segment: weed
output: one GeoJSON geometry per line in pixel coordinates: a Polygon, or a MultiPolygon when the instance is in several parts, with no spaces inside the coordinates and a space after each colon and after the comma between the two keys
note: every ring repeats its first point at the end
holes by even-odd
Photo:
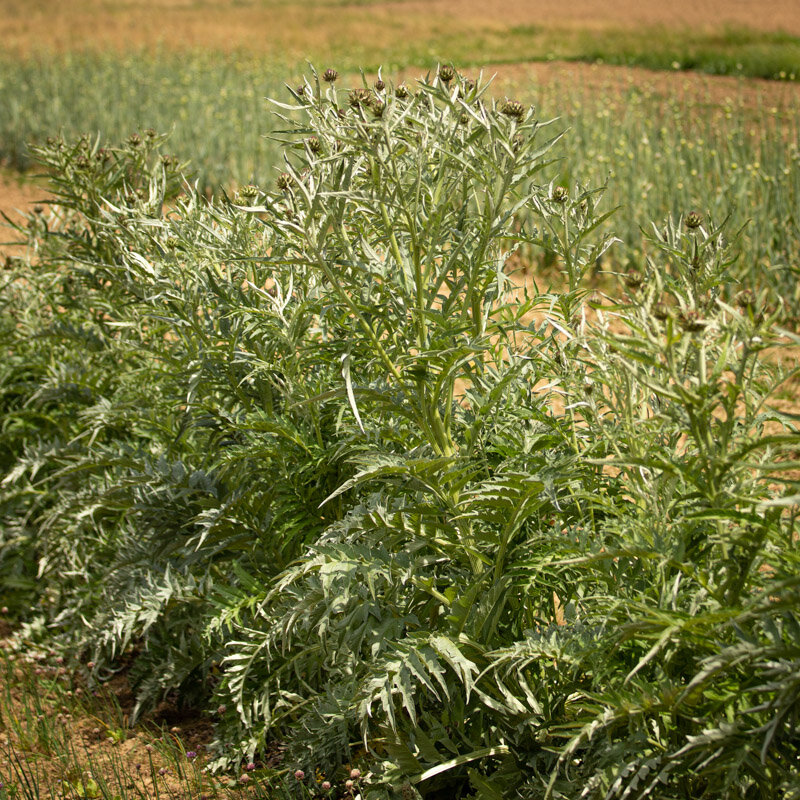
{"type": "MultiPolygon", "coordinates": [[[[762,356],[782,343],[774,325],[784,311],[757,284],[731,287],[738,232],[703,201],[651,227],[639,262],[623,274],[613,296],[595,296],[586,278],[613,243],[602,190],[564,176],[553,155],[562,133],[519,98],[493,100],[485,84],[444,69],[401,92],[362,81],[356,101],[332,72],[311,75],[280,108],[284,161],[269,180],[243,186],[235,199],[208,200],[159,159],[160,137],[130,138],[119,148],[55,141],[37,151],[54,176],[57,201],[51,218],[26,228],[31,256],[6,275],[2,406],[10,453],[2,497],[2,552],[30,554],[48,588],[32,595],[40,620],[23,631],[31,640],[53,641],[95,678],[127,658],[139,716],[173,690],[217,710],[211,770],[258,762],[280,741],[283,761],[263,774],[287,792],[315,796],[326,779],[343,796],[552,797],[776,797],[798,786],[798,535],[791,455],[799,441],[791,420],[769,406],[785,376],[762,356]],[[514,247],[549,255],[563,275],[557,288],[516,284],[507,272],[514,247]]],[[[173,770],[194,779],[180,750],[154,774],[154,787],[173,770]]],[[[231,788],[244,791],[260,777],[258,768],[235,777],[231,788]]]]}

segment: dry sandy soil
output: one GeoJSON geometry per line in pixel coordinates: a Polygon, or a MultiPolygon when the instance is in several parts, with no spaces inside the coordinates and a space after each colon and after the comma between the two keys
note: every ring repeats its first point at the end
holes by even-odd
{"type": "Polygon", "coordinates": [[[369,43],[371,49],[427,30],[440,36],[462,31],[467,34],[498,33],[513,27],[571,30],[633,29],[659,27],[705,32],[720,31],[727,27],[750,28],[762,31],[781,31],[800,35],[800,4],[795,0],[569,0],[394,0],[307,0],[303,2],[280,0],[53,0],[0,0],[0,39],[7,54],[42,49],[68,49],[92,47],[122,48],[162,45],[167,48],[196,47],[229,50],[246,50],[261,54],[301,56],[321,46],[341,44],[341,38],[369,43]]]}
{"type": "MultiPolygon", "coordinates": [[[[19,210],[30,210],[32,204],[36,202],[45,194],[41,187],[28,180],[23,180],[15,174],[8,171],[0,171],[0,211],[15,221],[19,221],[20,217],[19,210]]],[[[13,231],[5,227],[0,227],[0,265],[4,256],[13,254],[17,249],[4,244],[17,238],[13,231]]],[[[0,215],[0,226],[6,226],[6,221],[0,215]]]]}

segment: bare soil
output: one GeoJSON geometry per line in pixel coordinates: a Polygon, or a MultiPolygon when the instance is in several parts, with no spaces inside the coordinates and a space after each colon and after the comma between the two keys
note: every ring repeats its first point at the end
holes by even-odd
{"type": "MultiPolygon", "coordinates": [[[[161,790],[177,800],[187,795],[186,789],[192,786],[195,799],[202,789],[213,791],[214,779],[201,774],[206,744],[212,739],[212,721],[199,711],[180,710],[165,702],[141,725],[134,730],[127,727],[127,720],[133,700],[123,673],[101,687],[90,688],[75,674],[69,673],[53,656],[39,655],[31,657],[6,655],[7,664],[0,667],[10,679],[0,699],[0,772],[12,789],[19,779],[19,769],[36,778],[40,785],[49,789],[45,796],[84,796],[90,800],[100,795],[78,787],[91,777],[107,780],[113,788],[137,789],[140,797],[158,796],[161,790]],[[191,751],[198,753],[197,760],[173,757],[191,751]],[[113,787],[116,780],[124,782],[122,787],[113,787]],[[74,791],[63,789],[70,783],[74,791]]],[[[0,641],[0,649],[12,649],[8,642],[0,641]]]]}
{"type": "Polygon", "coordinates": [[[35,183],[31,178],[27,178],[10,171],[0,171],[0,209],[17,222],[20,218],[20,211],[30,210],[30,206],[46,195],[41,185],[35,183]]]}
{"type": "Polygon", "coordinates": [[[583,30],[631,29],[661,27],[707,33],[733,27],[800,34],[800,4],[795,0],[678,0],[669,3],[651,0],[459,0],[308,0],[302,3],[273,0],[92,0],[0,0],[0,38],[7,52],[17,53],[49,49],[63,50],[92,47],[123,49],[161,45],[170,50],[197,47],[228,51],[245,50],[260,54],[297,56],[337,42],[343,35],[352,41],[368,41],[372,49],[426,31],[448,32],[454,29],[490,33],[516,26],[534,29],[583,30]]]}
{"type": "Polygon", "coordinates": [[[42,200],[46,195],[41,186],[30,179],[7,170],[0,170],[0,266],[4,258],[21,252],[21,248],[10,243],[19,239],[17,232],[11,229],[3,215],[15,223],[22,223],[23,213],[30,212],[35,204],[42,200]]]}

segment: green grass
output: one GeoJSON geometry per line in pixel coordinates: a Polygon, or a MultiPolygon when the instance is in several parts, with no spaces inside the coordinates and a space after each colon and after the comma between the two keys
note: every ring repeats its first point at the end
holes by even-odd
{"type": "Polygon", "coordinates": [[[454,61],[464,66],[558,60],[638,66],[659,70],[692,70],[715,75],[733,75],[774,80],[796,81],[800,76],[800,37],[782,32],[762,32],[733,26],[711,34],[688,29],[657,27],[630,29],[606,28],[599,32],[545,25],[523,25],[503,27],[467,26],[462,29],[444,24],[399,43],[374,45],[356,40],[340,50],[320,50],[314,53],[315,58],[343,57],[342,68],[375,70],[381,64],[391,67],[413,66],[430,69],[440,62],[454,61]]]}
{"type": "Polygon", "coordinates": [[[575,53],[564,52],[561,57],[571,60],[644,67],[656,70],[691,70],[716,75],[733,75],[766,79],[796,81],[800,75],[800,37],[780,32],[759,32],[746,29],[732,28],[713,34],[659,28],[645,31],[607,31],[599,38],[584,32],[575,53]]]}
{"type": "MultiPolygon", "coordinates": [[[[203,770],[207,762],[206,744],[196,731],[149,721],[132,732],[115,693],[90,680],[84,669],[68,670],[60,666],[54,654],[17,647],[8,641],[0,652],[0,800],[142,800],[146,798],[182,800],[242,798],[244,788],[253,800],[277,800],[291,796],[286,786],[295,781],[288,767],[272,770],[261,763],[213,776],[203,770]]],[[[202,718],[197,712],[181,715],[195,727],[202,718]]]]}
{"type": "Polygon", "coordinates": [[[173,55],[147,56],[141,55],[123,57],[83,55],[36,59],[23,62],[7,61],[0,66],[0,96],[2,103],[0,130],[0,159],[22,171],[31,165],[28,144],[42,144],[47,137],[62,134],[68,138],[88,132],[106,141],[119,140],[134,131],[149,128],[172,133],[172,146],[183,158],[190,157],[202,182],[219,185],[258,177],[263,180],[278,159],[278,147],[263,137],[272,129],[267,119],[265,97],[282,92],[282,80],[291,73],[277,65],[250,57],[228,57],[197,54],[183,58],[173,55]]]}

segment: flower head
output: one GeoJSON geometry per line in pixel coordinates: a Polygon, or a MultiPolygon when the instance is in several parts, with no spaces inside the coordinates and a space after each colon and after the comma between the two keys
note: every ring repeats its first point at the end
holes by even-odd
{"type": "Polygon", "coordinates": [[[643,284],[644,277],[639,269],[632,268],[627,271],[625,278],[625,284],[630,288],[637,288],[643,284]]]}
{"type": "Polygon", "coordinates": [[[259,195],[259,191],[258,187],[252,184],[249,184],[244,186],[239,189],[239,195],[244,199],[250,200],[254,199],[259,195]]]}
{"type": "Polygon", "coordinates": [[[514,119],[521,120],[525,114],[525,107],[521,102],[514,100],[507,100],[503,105],[501,109],[502,113],[514,119]]]}
{"type": "Polygon", "coordinates": [[[348,101],[351,107],[358,108],[362,106],[369,105],[371,98],[370,92],[364,88],[355,88],[349,94],[348,101]]]}
{"type": "Polygon", "coordinates": [[[690,211],[687,215],[685,219],[685,224],[688,229],[693,230],[698,228],[702,225],[703,219],[702,214],[696,211],[690,211]]]}
{"type": "Polygon", "coordinates": [[[755,293],[750,289],[745,289],[736,294],[735,300],[738,306],[744,309],[752,309],[756,301],[755,293]]]}

